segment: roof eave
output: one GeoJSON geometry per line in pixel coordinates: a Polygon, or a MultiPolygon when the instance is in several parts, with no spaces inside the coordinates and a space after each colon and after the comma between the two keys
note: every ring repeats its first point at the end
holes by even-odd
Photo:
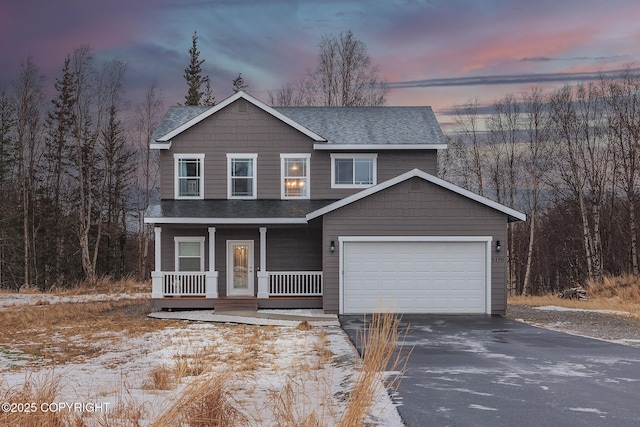
{"type": "Polygon", "coordinates": [[[144,224],[195,224],[199,225],[206,224],[246,224],[250,225],[267,224],[306,224],[307,220],[304,218],[219,218],[197,217],[144,217],[144,224]]]}
{"type": "Polygon", "coordinates": [[[447,144],[349,144],[327,143],[321,144],[317,143],[312,147],[316,150],[342,151],[347,150],[351,151],[366,150],[370,151],[373,150],[438,150],[447,149],[447,144]]]}
{"type": "Polygon", "coordinates": [[[171,148],[172,142],[173,141],[170,141],[166,142],[159,142],[151,143],[149,148],[154,149],[167,150],[171,148]]]}

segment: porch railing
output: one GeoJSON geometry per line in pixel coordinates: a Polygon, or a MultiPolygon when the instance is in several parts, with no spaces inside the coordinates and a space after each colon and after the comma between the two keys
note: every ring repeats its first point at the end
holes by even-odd
{"type": "Polygon", "coordinates": [[[323,280],[321,271],[298,271],[296,272],[269,272],[269,296],[323,296],[323,280]]]}
{"type": "Polygon", "coordinates": [[[206,272],[163,272],[163,292],[164,296],[205,296],[206,290],[206,272]]]}

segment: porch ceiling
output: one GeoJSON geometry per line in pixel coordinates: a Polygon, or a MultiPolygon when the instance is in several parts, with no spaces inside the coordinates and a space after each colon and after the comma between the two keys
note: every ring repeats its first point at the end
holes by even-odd
{"type": "Polygon", "coordinates": [[[151,203],[145,214],[145,223],[166,223],[189,222],[196,223],[204,221],[208,223],[251,223],[257,221],[263,223],[275,222],[286,223],[307,222],[306,218],[307,214],[335,202],[335,199],[327,200],[321,200],[163,200],[151,203]]]}

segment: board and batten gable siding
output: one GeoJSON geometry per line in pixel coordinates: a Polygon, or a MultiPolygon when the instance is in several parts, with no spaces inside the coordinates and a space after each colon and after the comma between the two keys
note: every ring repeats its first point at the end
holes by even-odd
{"type": "MultiPolygon", "coordinates": [[[[362,189],[331,189],[331,159],[329,150],[313,150],[313,140],[290,126],[243,99],[238,100],[175,137],[169,150],[160,150],[160,186],[162,199],[174,199],[174,154],[204,154],[204,199],[227,199],[227,153],[257,154],[257,197],[261,199],[281,199],[281,154],[311,154],[310,165],[310,195],[312,199],[338,199],[356,193],[362,189]]],[[[379,183],[416,168],[432,174],[437,174],[437,150],[378,150],[377,155],[377,182],[379,183]]]]}
{"type": "Polygon", "coordinates": [[[339,253],[338,237],[343,236],[489,236],[493,238],[491,256],[491,294],[492,314],[504,314],[506,310],[506,267],[507,241],[506,236],[507,216],[493,209],[416,176],[386,189],[328,213],[323,216],[323,241],[324,311],[331,313],[337,313],[339,309],[339,253]],[[495,252],[495,243],[498,239],[501,243],[502,249],[499,253],[495,252]],[[331,240],[336,244],[336,251],[331,253],[329,249],[331,240]]]}

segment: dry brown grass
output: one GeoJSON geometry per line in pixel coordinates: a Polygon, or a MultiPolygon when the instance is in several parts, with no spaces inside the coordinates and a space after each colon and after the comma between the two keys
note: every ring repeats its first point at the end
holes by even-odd
{"type": "Polygon", "coordinates": [[[552,305],[570,308],[577,308],[593,310],[609,310],[627,312],[640,317],[640,277],[635,277],[631,275],[626,276],[608,277],[604,277],[601,282],[589,284],[586,288],[588,296],[587,300],[577,300],[563,299],[554,294],[549,294],[541,296],[510,296],[508,300],[508,304],[518,305],[541,306],[552,305]]]}
{"type": "Polygon", "coordinates": [[[325,390],[322,397],[323,402],[317,407],[315,406],[318,402],[310,397],[310,392],[306,390],[305,380],[299,377],[295,377],[289,376],[281,389],[272,391],[269,394],[267,405],[273,415],[273,419],[279,427],[321,427],[333,425],[334,413],[334,405],[331,404],[331,398],[330,391],[325,390]]]}
{"type": "MultiPolygon", "coordinates": [[[[122,294],[147,293],[151,292],[151,281],[141,281],[133,278],[127,277],[116,281],[107,276],[99,279],[95,283],[86,282],[82,282],[70,284],[56,285],[44,292],[36,286],[23,286],[19,289],[19,293],[25,294],[59,295],[57,296],[72,295],[114,294],[122,294]]],[[[15,293],[16,289],[10,289],[0,288],[0,293],[15,293]]]]}
{"type": "Polygon", "coordinates": [[[175,384],[175,377],[174,370],[163,364],[152,369],[149,373],[149,380],[143,384],[145,388],[151,390],[169,390],[174,388],[175,384]]]}
{"type": "Polygon", "coordinates": [[[11,411],[0,411],[0,425],[5,426],[36,427],[46,426],[59,427],[72,425],[76,424],[70,414],[66,412],[59,412],[43,411],[40,406],[41,402],[56,402],[60,385],[60,378],[50,373],[37,378],[29,377],[22,386],[0,388],[0,401],[12,403],[17,405],[23,403],[34,402],[36,407],[30,407],[26,410],[23,408],[15,407],[15,412],[11,411]]]}
{"type": "Polygon", "coordinates": [[[34,427],[85,427],[92,426],[109,427],[140,426],[146,412],[144,405],[132,399],[120,399],[118,404],[113,407],[105,407],[99,410],[83,412],[76,412],[65,407],[61,408],[57,405],[67,401],[60,398],[61,377],[50,371],[38,377],[34,376],[27,377],[24,383],[18,386],[10,387],[4,387],[0,383],[0,401],[16,404],[15,411],[0,411],[0,425],[5,426],[34,427]],[[29,402],[28,410],[16,405],[29,402]]]}
{"type": "Polygon", "coordinates": [[[340,418],[339,425],[343,427],[351,427],[362,426],[370,413],[376,396],[384,386],[382,380],[385,371],[401,371],[386,387],[397,389],[410,354],[404,354],[394,351],[401,335],[399,329],[400,317],[387,311],[383,311],[372,315],[371,320],[360,337],[363,353],[361,365],[357,372],[354,388],[350,391],[345,410],[340,418]]]}
{"type": "Polygon", "coordinates": [[[108,349],[110,343],[114,340],[126,339],[122,335],[126,332],[126,337],[135,337],[144,333],[163,329],[170,326],[177,325],[177,321],[159,321],[148,318],[148,300],[129,299],[117,301],[83,302],[31,305],[23,305],[3,308],[0,312],[0,341],[5,347],[19,350],[23,352],[43,359],[44,362],[58,365],[95,356],[108,349]]]}
{"type": "MultiPolygon", "coordinates": [[[[385,393],[383,381],[384,371],[400,371],[386,386],[397,388],[405,368],[410,352],[403,354],[396,351],[396,346],[401,336],[399,329],[400,319],[398,315],[387,312],[373,315],[365,331],[360,338],[364,349],[364,354],[355,376],[354,386],[348,395],[345,409],[340,416],[336,416],[336,408],[331,389],[331,385],[317,375],[306,379],[299,374],[303,373],[310,374],[309,370],[297,369],[298,377],[288,376],[284,386],[270,393],[267,406],[278,426],[293,427],[314,427],[327,426],[356,427],[363,426],[372,409],[379,393],[385,393]]],[[[322,364],[333,361],[326,333],[323,329],[317,336],[318,342],[312,345],[322,364]]]]}
{"type": "Polygon", "coordinates": [[[212,375],[189,383],[177,398],[172,398],[169,407],[153,421],[152,426],[157,427],[177,426],[204,427],[222,426],[229,427],[249,425],[249,418],[239,410],[237,404],[227,390],[228,374],[212,375]]]}
{"type": "Polygon", "coordinates": [[[312,329],[312,328],[311,324],[307,321],[306,320],[299,323],[296,328],[299,330],[304,331],[308,331],[312,329]]]}

